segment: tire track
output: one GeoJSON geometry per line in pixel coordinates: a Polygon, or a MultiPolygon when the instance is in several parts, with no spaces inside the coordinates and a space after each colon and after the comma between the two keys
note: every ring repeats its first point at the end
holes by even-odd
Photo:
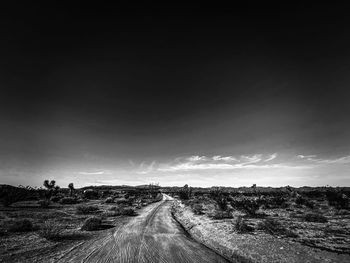
{"type": "Polygon", "coordinates": [[[131,219],[129,222],[120,226],[114,231],[107,232],[105,237],[84,244],[71,250],[65,257],[61,258],[59,262],[110,263],[114,262],[127,263],[149,263],[153,262],[162,263],[175,263],[179,262],[184,263],[212,263],[216,262],[220,263],[229,262],[227,260],[208,248],[188,237],[181,227],[173,218],[170,211],[171,198],[165,195],[163,201],[151,205],[140,211],[140,215],[131,219]]]}

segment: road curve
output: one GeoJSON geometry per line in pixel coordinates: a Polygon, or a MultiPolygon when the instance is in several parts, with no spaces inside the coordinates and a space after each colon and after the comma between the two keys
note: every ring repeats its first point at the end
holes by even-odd
{"type": "Polygon", "coordinates": [[[146,263],[150,262],[169,263],[201,263],[228,262],[228,261],[208,248],[188,237],[182,228],[173,218],[170,212],[171,198],[165,194],[162,201],[151,205],[145,208],[139,216],[133,218],[126,224],[116,229],[104,238],[92,244],[83,245],[74,249],[58,261],[61,262],[92,262],[96,263],[109,262],[131,263],[135,262],[146,263]]]}

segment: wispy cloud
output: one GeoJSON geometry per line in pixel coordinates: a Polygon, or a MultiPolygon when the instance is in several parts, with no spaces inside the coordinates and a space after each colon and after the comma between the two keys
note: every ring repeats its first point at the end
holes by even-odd
{"type": "Polygon", "coordinates": [[[314,163],[323,164],[346,164],[350,163],[350,156],[346,156],[340,157],[333,159],[327,159],[317,158],[317,155],[298,155],[297,157],[314,163]]]}
{"type": "Polygon", "coordinates": [[[211,157],[203,156],[193,156],[189,158],[184,158],[180,159],[178,158],[173,162],[165,164],[160,164],[156,171],[165,172],[183,171],[204,170],[223,170],[246,169],[263,169],[286,168],[291,168],[295,169],[302,168],[310,168],[309,166],[303,165],[292,165],[285,163],[271,163],[267,164],[267,162],[271,162],[277,158],[277,153],[268,155],[256,154],[252,155],[230,156],[226,156],[216,155],[211,157]]]}
{"type": "Polygon", "coordinates": [[[215,155],[217,156],[213,156],[212,159],[215,161],[238,161],[235,157],[231,156],[227,156],[215,155]]]}
{"type": "Polygon", "coordinates": [[[203,161],[207,159],[207,157],[205,156],[191,156],[185,159],[187,159],[187,160],[192,162],[197,161],[203,161]]]}
{"type": "Polygon", "coordinates": [[[153,161],[148,165],[144,163],[146,162],[143,162],[140,164],[139,171],[135,172],[138,174],[147,174],[153,171],[156,164],[156,163],[157,162],[153,161]]]}
{"type": "Polygon", "coordinates": [[[206,156],[196,155],[190,156],[178,157],[171,161],[162,163],[157,163],[154,161],[149,164],[142,162],[136,174],[147,174],[161,172],[176,172],[203,171],[208,170],[210,171],[231,170],[273,169],[308,169],[316,167],[323,164],[345,164],[350,163],[350,156],[346,156],[333,159],[325,159],[317,158],[317,155],[297,155],[297,157],[300,161],[295,162],[295,156],[290,156],[290,159],[282,158],[276,152],[271,154],[234,155],[222,156],[223,155],[206,156]]]}
{"type": "Polygon", "coordinates": [[[98,171],[90,172],[80,171],[82,172],[78,172],[78,174],[85,175],[98,175],[109,174],[109,171],[98,171]]]}
{"type": "Polygon", "coordinates": [[[265,160],[264,161],[264,162],[268,162],[273,160],[277,157],[277,153],[273,153],[275,154],[271,154],[270,157],[265,160]]]}
{"type": "Polygon", "coordinates": [[[292,169],[310,168],[307,166],[294,166],[282,164],[261,165],[251,164],[222,164],[224,163],[219,164],[209,163],[202,164],[198,164],[182,163],[184,164],[180,164],[166,167],[162,167],[158,168],[158,171],[166,172],[179,171],[203,170],[224,170],[245,169],[264,169],[285,168],[294,168],[292,169]]]}

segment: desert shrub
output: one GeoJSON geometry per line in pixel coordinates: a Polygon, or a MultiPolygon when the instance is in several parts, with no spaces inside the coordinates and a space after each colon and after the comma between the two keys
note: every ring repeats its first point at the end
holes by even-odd
{"type": "Polygon", "coordinates": [[[117,206],[114,206],[109,209],[111,217],[112,216],[117,216],[122,215],[122,211],[123,209],[117,206]]]}
{"type": "Polygon", "coordinates": [[[95,217],[91,217],[86,220],[81,228],[81,230],[90,231],[98,230],[101,229],[102,225],[102,221],[101,218],[95,217]]]}
{"type": "Polygon", "coordinates": [[[271,218],[267,218],[258,224],[258,228],[272,235],[283,235],[289,237],[297,237],[298,235],[292,231],[284,227],[280,222],[276,220],[271,218]]]}
{"type": "Polygon", "coordinates": [[[313,190],[303,192],[303,194],[309,198],[313,199],[318,198],[322,198],[324,194],[324,191],[317,189],[313,190]]]}
{"type": "Polygon", "coordinates": [[[192,194],[192,190],[190,186],[189,188],[187,184],[179,190],[178,195],[180,199],[185,200],[189,200],[192,194]]]}
{"type": "Polygon", "coordinates": [[[309,208],[313,209],[315,205],[314,202],[313,202],[306,198],[300,195],[299,194],[296,198],[295,203],[300,206],[303,205],[309,208]]]}
{"type": "Polygon", "coordinates": [[[114,194],[113,193],[111,190],[104,190],[103,192],[102,190],[101,196],[102,198],[106,198],[114,194]]]}
{"type": "Polygon", "coordinates": [[[254,229],[253,227],[249,226],[244,218],[240,216],[238,216],[235,221],[234,224],[235,228],[238,233],[244,233],[253,231],[254,229]]]}
{"type": "Polygon", "coordinates": [[[78,200],[76,198],[70,197],[65,197],[60,200],[60,204],[74,204],[78,203],[78,200]]]}
{"type": "Polygon", "coordinates": [[[122,215],[133,216],[137,215],[137,214],[133,208],[123,208],[121,211],[122,215]]]}
{"type": "Polygon", "coordinates": [[[45,199],[41,200],[39,200],[38,203],[39,206],[43,208],[48,208],[51,202],[49,201],[51,200],[45,199]]]}
{"type": "Polygon", "coordinates": [[[232,213],[225,211],[223,211],[219,210],[221,211],[216,211],[214,215],[213,216],[212,215],[213,219],[220,220],[225,219],[229,219],[233,218],[232,213]]]}
{"type": "Polygon", "coordinates": [[[57,240],[61,238],[63,231],[64,233],[64,228],[53,220],[49,220],[51,221],[45,221],[43,225],[42,225],[37,233],[38,235],[39,236],[48,240],[57,240]]]}
{"type": "Polygon", "coordinates": [[[269,201],[269,205],[274,208],[280,208],[278,207],[285,208],[287,205],[287,199],[285,197],[281,196],[276,196],[272,197],[269,201]]]}
{"type": "Polygon", "coordinates": [[[350,213],[350,211],[349,210],[341,209],[339,211],[338,209],[335,213],[335,215],[349,215],[350,213]]]}
{"type": "Polygon", "coordinates": [[[10,219],[12,220],[7,220],[3,223],[4,229],[8,232],[26,232],[33,231],[34,229],[33,222],[28,219],[10,219]]]}
{"type": "Polygon", "coordinates": [[[110,197],[108,197],[105,201],[105,203],[114,203],[114,198],[110,197]]]}
{"type": "Polygon", "coordinates": [[[126,199],[119,199],[115,200],[115,203],[119,205],[130,205],[131,204],[130,200],[126,199]]]}
{"type": "Polygon", "coordinates": [[[194,214],[198,215],[202,215],[204,214],[203,209],[203,205],[198,203],[196,205],[195,203],[192,207],[192,211],[193,209],[194,214]]]}
{"type": "Polygon", "coordinates": [[[216,202],[220,210],[225,211],[227,210],[228,204],[227,197],[223,195],[219,195],[221,196],[218,196],[214,199],[216,202]]]}
{"type": "Polygon", "coordinates": [[[329,205],[334,207],[338,209],[348,209],[349,207],[349,199],[345,194],[340,191],[329,191],[326,193],[326,197],[329,205]]]}
{"type": "Polygon", "coordinates": [[[256,216],[257,214],[258,209],[259,211],[260,206],[259,202],[255,199],[252,199],[245,198],[241,199],[237,199],[231,202],[232,207],[238,210],[242,210],[246,213],[251,216],[256,216]]]}
{"type": "Polygon", "coordinates": [[[122,214],[120,209],[119,211],[117,210],[115,211],[109,211],[103,212],[100,216],[103,218],[107,217],[111,217],[120,216],[122,214]]]}
{"type": "Polygon", "coordinates": [[[50,201],[57,203],[58,202],[64,197],[60,195],[56,195],[56,196],[51,197],[50,201]]]}
{"type": "Polygon", "coordinates": [[[112,206],[107,210],[114,211],[119,211],[121,208],[118,206],[112,206]]]}
{"type": "Polygon", "coordinates": [[[78,205],[76,208],[76,212],[79,214],[88,214],[93,213],[99,211],[99,210],[98,206],[94,205],[86,206],[88,205],[78,205]]]}
{"type": "Polygon", "coordinates": [[[1,229],[0,227],[0,237],[3,237],[8,235],[7,231],[5,229],[1,229]]]}
{"type": "Polygon", "coordinates": [[[303,217],[305,221],[310,222],[315,222],[324,223],[328,222],[327,218],[324,216],[320,214],[316,213],[308,213],[303,216],[303,217]]]}
{"type": "Polygon", "coordinates": [[[99,193],[96,191],[92,189],[88,189],[84,191],[84,197],[88,199],[98,199],[99,197],[99,193]]]}
{"type": "Polygon", "coordinates": [[[0,199],[2,203],[5,207],[7,207],[14,203],[25,200],[28,198],[29,192],[26,188],[9,186],[4,186],[0,188],[0,199]]]}

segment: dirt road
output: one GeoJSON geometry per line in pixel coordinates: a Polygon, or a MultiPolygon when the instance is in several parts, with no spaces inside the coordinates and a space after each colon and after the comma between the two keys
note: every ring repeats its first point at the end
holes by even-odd
{"type": "Polygon", "coordinates": [[[107,236],[92,243],[86,243],[74,248],[68,253],[58,260],[58,262],[139,262],[145,263],[148,262],[177,263],[196,262],[200,263],[229,262],[203,245],[196,242],[187,235],[181,227],[172,217],[170,211],[171,202],[171,197],[164,195],[163,201],[151,205],[142,210],[139,216],[132,218],[129,222],[122,226],[109,232],[107,236]]]}

